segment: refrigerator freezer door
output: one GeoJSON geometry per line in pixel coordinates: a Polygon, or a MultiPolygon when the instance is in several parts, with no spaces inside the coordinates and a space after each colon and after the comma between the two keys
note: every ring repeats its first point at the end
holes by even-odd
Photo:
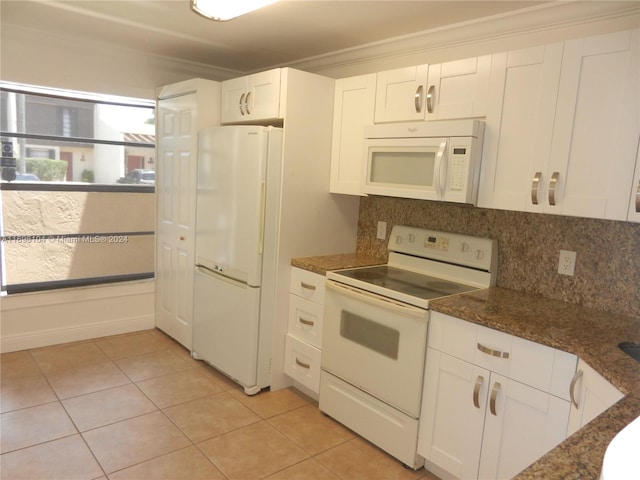
{"type": "Polygon", "coordinates": [[[235,380],[245,387],[245,391],[249,394],[257,393],[257,370],[259,319],[260,289],[208,272],[202,268],[196,268],[194,280],[194,306],[193,347],[194,357],[205,361],[235,380]]]}
{"type": "Polygon", "coordinates": [[[204,129],[199,132],[199,149],[198,153],[196,263],[226,276],[254,286],[260,286],[264,225],[264,210],[266,187],[267,154],[270,128],[258,126],[226,126],[204,129]]]}

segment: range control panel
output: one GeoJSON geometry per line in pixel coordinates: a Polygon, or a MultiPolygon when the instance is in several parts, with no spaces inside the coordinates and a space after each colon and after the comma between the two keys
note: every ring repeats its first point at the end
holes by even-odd
{"type": "Polygon", "coordinates": [[[396,225],[392,230],[388,247],[389,251],[398,252],[457,265],[461,265],[487,271],[495,271],[497,266],[497,242],[491,239],[471,236],[396,225]]]}

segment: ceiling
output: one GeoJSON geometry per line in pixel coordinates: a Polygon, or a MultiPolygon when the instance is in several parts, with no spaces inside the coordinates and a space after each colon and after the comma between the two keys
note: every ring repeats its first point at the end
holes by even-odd
{"type": "Polygon", "coordinates": [[[94,41],[201,64],[211,65],[231,72],[248,73],[288,64],[398,37],[489,16],[502,14],[548,2],[544,1],[425,0],[393,1],[283,0],[257,11],[226,22],[214,22],[191,12],[188,0],[0,0],[0,17],[2,24],[31,29],[57,36],[84,41],[89,38],[94,41]]]}

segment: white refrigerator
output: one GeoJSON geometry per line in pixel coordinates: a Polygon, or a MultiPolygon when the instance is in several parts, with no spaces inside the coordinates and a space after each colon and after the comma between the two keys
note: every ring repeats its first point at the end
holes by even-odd
{"type": "Polygon", "coordinates": [[[246,394],[252,395],[269,385],[272,318],[265,305],[273,305],[271,289],[262,287],[275,282],[272,256],[276,253],[269,251],[276,240],[279,216],[282,152],[282,128],[255,126],[222,126],[200,130],[199,135],[196,217],[196,262],[194,276],[194,304],[192,356],[207,362],[243,386],[246,394]]]}

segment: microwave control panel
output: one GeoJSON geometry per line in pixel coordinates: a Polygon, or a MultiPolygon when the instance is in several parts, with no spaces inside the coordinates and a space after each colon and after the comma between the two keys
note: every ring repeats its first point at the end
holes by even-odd
{"type": "Polygon", "coordinates": [[[465,146],[453,146],[450,151],[450,161],[447,190],[451,192],[464,192],[468,181],[469,165],[470,163],[469,148],[465,146]]]}

